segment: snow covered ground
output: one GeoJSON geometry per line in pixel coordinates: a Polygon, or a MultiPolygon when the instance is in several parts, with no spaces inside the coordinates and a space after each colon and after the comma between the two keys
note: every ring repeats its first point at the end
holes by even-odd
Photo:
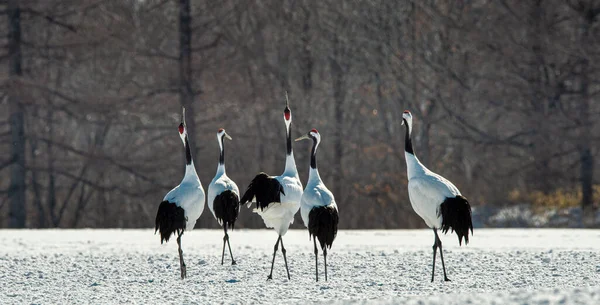
{"type": "Polygon", "coordinates": [[[452,282],[444,283],[439,262],[434,283],[430,282],[433,236],[431,230],[340,231],[329,256],[329,282],[314,282],[314,254],[306,231],[292,230],[284,238],[292,279],[287,281],[280,251],[276,259],[274,280],[266,281],[276,234],[269,230],[235,230],[230,235],[237,266],[220,265],[222,230],[195,230],[184,235],[183,242],[188,278],[180,280],[176,242],[160,245],[159,238],[149,230],[0,230],[0,304],[66,304],[89,303],[96,304],[139,303],[181,304],[232,303],[303,303],[310,302],[343,304],[600,304],[600,230],[548,229],[477,229],[468,246],[459,247],[455,234],[442,236],[448,275],[452,282]]]}

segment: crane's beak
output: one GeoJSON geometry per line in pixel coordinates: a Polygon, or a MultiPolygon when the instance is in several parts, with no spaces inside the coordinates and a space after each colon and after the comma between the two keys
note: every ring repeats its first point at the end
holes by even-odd
{"type": "Polygon", "coordinates": [[[182,107],[182,113],[181,122],[184,126],[185,124],[185,107],[182,107]]]}
{"type": "Polygon", "coordinates": [[[401,126],[404,125],[404,118],[401,122],[401,126]]]}
{"type": "Polygon", "coordinates": [[[310,139],[308,135],[304,135],[296,139],[295,140],[295,141],[306,140],[306,139],[310,139]]]}
{"type": "Polygon", "coordinates": [[[232,140],[231,136],[229,136],[226,132],[224,135],[226,139],[231,140],[232,140]]]}
{"type": "Polygon", "coordinates": [[[287,90],[285,91],[286,103],[286,107],[289,108],[289,102],[287,90]]]}

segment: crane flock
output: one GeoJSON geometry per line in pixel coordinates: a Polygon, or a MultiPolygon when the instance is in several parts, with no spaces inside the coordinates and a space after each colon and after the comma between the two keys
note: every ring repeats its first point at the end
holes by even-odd
{"type": "MultiPolygon", "coordinates": [[[[181,279],[185,279],[187,275],[181,244],[181,238],[185,232],[193,229],[197,220],[203,212],[205,200],[212,214],[224,231],[221,262],[223,266],[226,246],[228,246],[232,265],[236,265],[230,243],[228,229],[233,230],[240,211],[240,205],[257,205],[252,211],[262,217],[267,228],[272,228],[278,235],[274,248],[268,280],[272,280],[276,254],[280,245],[288,280],[291,279],[283,239],[298,210],[314,246],[315,262],[315,280],[319,281],[317,240],[323,254],[325,280],[328,281],[327,268],[327,252],[331,247],[337,235],[339,218],[337,205],[333,194],[322,181],[318,171],[316,153],[321,140],[321,135],[315,128],[294,141],[311,140],[312,144],[309,177],[304,189],[297,170],[292,147],[292,115],[286,92],[286,102],[283,114],[286,131],[286,161],[283,173],[277,177],[261,172],[254,177],[241,197],[236,183],[227,176],[225,168],[225,139],[233,140],[222,127],[216,133],[220,151],[219,160],[216,173],[208,188],[208,195],[205,199],[204,190],[196,172],[191,154],[185,117],[184,107],[178,132],[186,150],[186,167],[184,176],[180,184],[167,193],[158,207],[154,229],[160,233],[161,244],[168,241],[172,235],[177,235],[181,279]]],[[[407,109],[402,116],[402,125],[406,126],[405,141],[405,158],[407,166],[408,192],[411,205],[414,210],[434,232],[433,259],[431,281],[434,281],[436,253],[439,248],[445,282],[450,281],[447,276],[442,249],[442,243],[438,235],[438,229],[445,233],[451,230],[457,234],[460,245],[469,243],[469,231],[473,232],[470,203],[450,181],[426,168],[415,155],[412,143],[412,115],[407,109]]]]}

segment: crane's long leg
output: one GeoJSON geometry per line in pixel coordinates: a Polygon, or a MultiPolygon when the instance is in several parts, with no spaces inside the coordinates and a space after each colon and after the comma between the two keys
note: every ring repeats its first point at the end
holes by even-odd
{"type": "Polygon", "coordinates": [[[178,236],[177,240],[178,246],[178,250],[180,261],[180,265],[181,277],[182,279],[186,278],[187,274],[186,273],[186,266],[183,257],[183,252],[181,246],[181,238],[183,234],[183,232],[182,230],[180,234],[178,230],[178,236]]]}
{"type": "Polygon", "coordinates": [[[327,258],[326,260],[327,254],[327,247],[326,245],[323,249],[324,260],[325,272],[325,278],[326,282],[328,280],[327,275],[327,258]]]}
{"type": "Polygon", "coordinates": [[[227,233],[227,230],[225,233],[225,238],[226,238],[229,250],[232,261],[232,265],[236,265],[237,264],[233,257],[232,251],[231,249],[229,237],[227,233]]]}
{"type": "Polygon", "coordinates": [[[434,230],[435,234],[436,242],[440,250],[440,255],[442,263],[443,270],[444,276],[444,281],[450,281],[447,276],[444,262],[443,253],[442,243],[441,240],[440,240],[436,230],[434,230]]]}
{"type": "Polygon", "coordinates": [[[436,258],[437,246],[438,248],[437,239],[437,230],[435,229],[433,229],[435,235],[434,239],[433,252],[433,265],[432,269],[431,282],[435,281],[434,280],[435,266],[436,258]]]}
{"type": "Polygon", "coordinates": [[[278,249],[278,245],[281,238],[281,236],[279,236],[274,247],[273,257],[272,260],[271,271],[267,279],[272,279],[273,268],[274,266],[275,256],[278,249]]]}
{"type": "Polygon", "coordinates": [[[314,245],[315,263],[315,272],[316,280],[318,283],[318,249],[316,243],[316,236],[313,236],[314,245]]]}
{"type": "Polygon", "coordinates": [[[227,227],[225,223],[223,223],[224,235],[223,240],[222,259],[222,266],[224,263],[224,258],[225,248],[225,244],[227,243],[232,261],[232,265],[236,265],[236,262],[233,257],[231,248],[229,238],[227,231],[227,227]]]}
{"type": "Polygon", "coordinates": [[[223,222],[224,235],[223,240],[222,255],[222,259],[221,263],[223,266],[224,262],[224,256],[226,243],[228,239],[228,236],[225,222],[223,222]]]}
{"type": "Polygon", "coordinates": [[[285,250],[283,243],[281,235],[279,238],[281,244],[282,252],[284,259],[288,280],[292,279],[290,277],[290,275],[287,261],[286,254],[286,248],[285,250]]]}

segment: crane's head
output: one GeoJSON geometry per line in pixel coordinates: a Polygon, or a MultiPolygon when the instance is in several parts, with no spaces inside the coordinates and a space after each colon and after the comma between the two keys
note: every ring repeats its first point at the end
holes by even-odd
{"type": "Polygon", "coordinates": [[[225,129],[221,128],[220,128],[217,133],[217,139],[220,141],[222,141],[224,137],[225,138],[229,140],[233,140],[232,139],[226,132],[225,129]]]}
{"type": "Polygon", "coordinates": [[[185,121],[185,107],[183,107],[182,113],[181,122],[179,126],[179,133],[180,137],[184,143],[185,146],[185,139],[187,136],[187,127],[185,121]]]}
{"type": "Polygon", "coordinates": [[[223,151],[224,143],[224,138],[229,139],[227,140],[232,140],[232,138],[226,133],[225,129],[221,128],[220,128],[217,133],[217,138],[221,151],[223,151]]]}
{"type": "Polygon", "coordinates": [[[291,111],[289,107],[289,101],[287,91],[286,92],[286,106],[284,110],[284,118],[286,126],[288,129],[292,121],[292,116],[291,111]]]}
{"type": "Polygon", "coordinates": [[[402,117],[403,119],[401,125],[402,125],[406,124],[409,129],[412,127],[412,115],[410,111],[406,110],[403,113],[402,117]]]}
{"type": "Polygon", "coordinates": [[[294,140],[297,141],[308,139],[312,139],[314,141],[315,145],[315,152],[316,150],[316,149],[321,140],[321,137],[319,133],[316,129],[313,128],[313,129],[306,134],[294,140]]]}

